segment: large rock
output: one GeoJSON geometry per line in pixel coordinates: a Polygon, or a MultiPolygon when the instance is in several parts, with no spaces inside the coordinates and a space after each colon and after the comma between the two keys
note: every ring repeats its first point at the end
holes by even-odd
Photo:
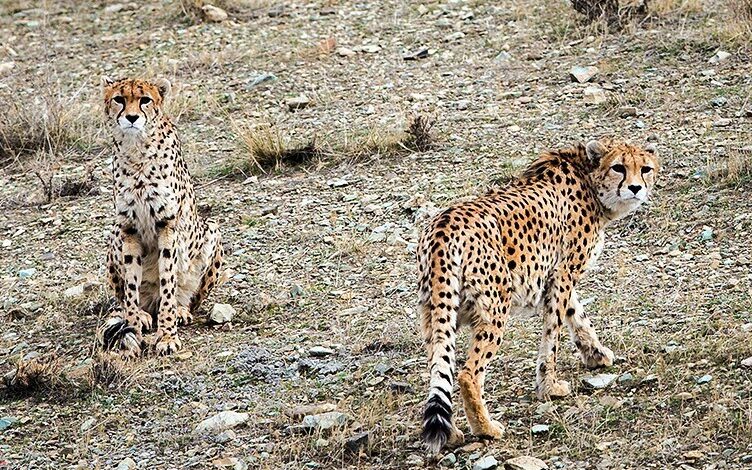
{"type": "Polygon", "coordinates": [[[319,430],[326,431],[336,427],[343,426],[349,419],[348,415],[335,411],[313,415],[309,415],[305,416],[302,423],[304,428],[310,430],[319,430]]]}
{"type": "Polygon", "coordinates": [[[549,470],[547,464],[541,460],[530,456],[520,456],[508,460],[504,462],[504,470],[549,470]]]}
{"type": "Polygon", "coordinates": [[[234,308],[228,304],[224,304],[218,303],[214,305],[210,317],[210,319],[213,323],[220,324],[228,323],[232,321],[233,317],[236,312],[234,308]]]}
{"type": "Polygon", "coordinates": [[[227,20],[228,16],[227,12],[220,8],[210,4],[206,4],[201,8],[205,19],[211,22],[221,22],[227,20]]]}
{"type": "Polygon", "coordinates": [[[582,383],[587,387],[593,389],[605,389],[617,380],[618,376],[615,374],[600,374],[590,377],[586,377],[582,378],[582,383]]]}
{"type": "Polygon", "coordinates": [[[239,413],[231,410],[221,412],[203,421],[195,428],[194,432],[198,434],[217,433],[221,432],[239,425],[243,423],[249,419],[249,413],[239,413]]]}
{"type": "Polygon", "coordinates": [[[581,83],[585,83],[591,81],[599,73],[599,69],[594,66],[574,66],[570,71],[570,78],[574,81],[581,83]]]}
{"type": "Polygon", "coordinates": [[[498,468],[498,461],[491,455],[486,455],[476,461],[473,465],[472,470],[490,470],[498,468]]]}

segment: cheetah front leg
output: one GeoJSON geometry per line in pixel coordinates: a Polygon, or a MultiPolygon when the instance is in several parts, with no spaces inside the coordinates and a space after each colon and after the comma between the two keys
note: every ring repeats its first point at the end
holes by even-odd
{"type": "Polygon", "coordinates": [[[158,236],[160,292],[158,317],[156,350],[159,355],[166,355],[178,351],[182,346],[177,330],[177,321],[179,313],[176,293],[177,283],[177,263],[176,242],[175,223],[173,218],[168,224],[161,229],[158,236]]]}
{"type": "Polygon", "coordinates": [[[569,383],[563,380],[558,380],[556,373],[556,357],[559,345],[560,330],[573,289],[574,280],[571,274],[567,272],[557,274],[547,287],[544,304],[542,309],[543,317],[543,333],[536,364],[536,393],[539,399],[544,400],[563,397],[569,395],[571,391],[569,383]]]}
{"type": "Polygon", "coordinates": [[[126,357],[139,355],[142,347],[142,332],[151,328],[151,315],[141,309],[139,302],[139,292],[142,274],[142,257],[143,251],[140,241],[135,234],[124,232],[119,229],[115,229],[110,239],[108,258],[108,280],[115,293],[117,299],[120,306],[105,323],[100,331],[100,342],[107,349],[119,349],[126,357]]]}
{"type": "Polygon", "coordinates": [[[602,345],[594,328],[578,299],[576,292],[573,291],[570,300],[564,321],[569,329],[571,338],[578,349],[584,365],[588,368],[608,367],[613,365],[614,355],[610,349],[602,345]]]}

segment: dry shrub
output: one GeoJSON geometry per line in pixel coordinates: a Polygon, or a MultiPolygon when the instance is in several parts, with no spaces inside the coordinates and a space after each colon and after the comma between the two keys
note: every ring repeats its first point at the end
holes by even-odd
{"type": "Polygon", "coordinates": [[[245,20],[255,18],[259,16],[259,10],[269,7],[273,3],[269,0],[179,0],[179,4],[182,14],[192,22],[197,23],[204,20],[204,16],[202,7],[208,4],[223,9],[233,18],[245,20]]]}
{"type": "Polygon", "coordinates": [[[233,121],[232,124],[239,143],[248,156],[248,160],[240,161],[239,169],[244,172],[255,173],[265,173],[285,167],[289,167],[301,165],[321,156],[321,151],[317,146],[314,138],[302,145],[293,145],[279,130],[275,125],[264,125],[259,128],[233,121]]]}
{"type": "Polygon", "coordinates": [[[22,399],[32,396],[44,398],[58,397],[64,399],[76,395],[76,386],[63,373],[63,362],[53,354],[46,356],[40,356],[27,360],[20,360],[16,368],[4,377],[5,387],[5,395],[12,399],[22,399]]]}
{"type": "Polygon", "coordinates": [[[595,22],[604,21],[610,28],[618,30],[622,28],[624,24],[633,19],[643,17],[647,15],[648,11],[649,0],[624,1],[614,0],[571,0],[572,7],[579,13],[585,16],[589,22],[595,22]]]}
{"type": "Polygon", "coordinates": [[[740,30],[739,33],[747,35],[752,34],[752,0],[729,0],[729,5],[733,16],[732,19],[732,23],[740,30]]]}
{"type": "Polygon", "coordinates": [[[730,152],[727,167],[727,177],[734,182],[749,181],[752,177],[752,146],[733,149],[730,152]]]}
{"type": "Polygon", "coordinates": [[[367,134],[365,138],[356,142],[344,150],[345,155],[351,158],[359,158],[375,156],[397,156],[426,151],[436,147],[436,139],[432,131],[435,123],[432,118],[422,115],[417,115],[410,118],[406,130],[399,132],[393,132],[377,130],[373,130],[367,134]]]}
{"type": "Polygon", "coordinates": [[[99,388],[107,390],[123,388],[128,384],[132,376],[126,372],[126,363],[118,356],[112,353],[99,352],[95,357],[90,369],[89,384],[92,389],[99,388]]]}
{"type": "Polygon", "coordinates": [[[3,118],[0,122],[0,167],[16,162],[49,158],[57,160],[75,151],[90,151],[97,141],[100,128],[93,119],[91,108],[81,105],[80,92],[67,97],[52,86],[43,86],[37,93],[35,99],[23,100],[10,96],[0,96],[0,102],[6,104],[3,118]]]}

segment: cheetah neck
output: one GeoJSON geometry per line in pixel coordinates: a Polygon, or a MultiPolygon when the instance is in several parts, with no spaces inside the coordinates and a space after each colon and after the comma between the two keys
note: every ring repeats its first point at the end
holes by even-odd
{"type": "Polygon", "coordinates": [[[162,117],[149,131],[142,134],[129,134],[117,133],[114,137],[115,155],[115,159],[126,165],[135,165],[159,158],[161,157],[161,153],[158,149],[155,144],[166,136],[173,133],[173,128],[171,122],[166,117],[162,117]]]}

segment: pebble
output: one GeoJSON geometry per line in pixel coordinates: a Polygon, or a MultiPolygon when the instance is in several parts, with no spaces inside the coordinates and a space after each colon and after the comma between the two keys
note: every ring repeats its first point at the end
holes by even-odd
{"type": "Polygon", "coordinates": [[[345,445],[348,450],[353,453],[358,453],[360,450],[368,445],[369,438],[370,434],[366,431],[354,435],[349,438],[345,441],[345,445]]]}
{"type": "Polygon", "coordinates": [[[15,418],[13,417],[6,416],[1,418],[0,419],[0,431],[3,431],[9,428],[19,421],[15,418]]]}
{"type": "Polygon", "coordinates": [[[713,378],[712,375],[706,374],[696,380],[696,383],[699,385],[705,384],[710,382],[712,379],[713,378]]]}
{"type": "Polygon", "coordinates": [[[498,465],[496,458],[491,455],[487,455],[477,460],[473,465],[472,470],[487,470],[496,469],[498,465]]]}
{"type": "Polygon", "coordinates": [[[333,188],[338,188],[347,186],[351,184],[350,182],[343,178],[332,178],[334,179],[327,180],[326,184],[330,187],[333,188]]]}
{"type": "Polygon", "coordinates": [[[354,50],[344,47],[338,47],[335,52],[340,56],[343,57],[351,57],[357,55],[357,54],[354,50]]]}
{"type": "Polygon", "coordinates": [[[221,22],[227,20],[228,16],[227,12],[221,8],[208,4],[207,4],[203,6],[202,5],[201,9],[206,20],[212,22],[221,22]]]}
{"type": "Polygon", "coordinates": [[[28,269],[23,269],[19,271],[19,277],[23,279],[26,279],[31,277],[37,272],[36,268],[26,268],[28,269]]]}
{"type": "Polygon", "coordinates": [[[77,298],[82,297],[86,293],[91,291],[95,288],[101,285],[99,282],[93,281],[86,281],[86,282],[70,287],[64,291],[64,296],[67,298],[77,298]]]}
{"type": "Polygon", "coordinates": [[[500,64],[507,64],[513,60],[513,56],[508,52],[506,51],[502,51],[493,59],[495,63],[500,64]]]}
{"type": "Polygon", "coordinates": [[[313,357],[325,357],[334,354],[335,351],[329,348],[328,348],[321,346],[315,346],[309,349],[309,355],[313,357]]]}
{"type": "Polygon", "coordinates": [[[222,432],[215,437],[215,442],[222,444],[232,441],[236,439],[236,433],[231,429],[229,429],[222,432]]]}
{"type": "Polygon", "coordinates": [[[634,376],[630,373],[626,373],[621,375],[618,379],[618,383],[621,385],[627,385],[631,384],[634,380],[634,376]]]}
{"type": "Polygon", "coordinates": [[[713,127],[727,127],[731,125],[733,121],[729,118],[721,118],[713,122],[713,127]]]}
{"type": "Polygon", "coordinates": [[[607,99],[605,92],[602,88],[597,86],[591,85],[584,89],[583,94],[585,104],[591,104],[595,105],[605,103],[607,99]]]}
{"type": "Polygon", "coordinates": [[[600,374],[590,377],[586,377],[581,379],[582,383],[586,386],[593,389],[604,389],[611,385],[619,377],[615,374],[600,374]]]}
{"type": "Polygon", "coordinates": [[[227,468],[235,470],[246,470],[248,467],[246,463],[240,459],[233,457],[224,457],[212,461],[212,465],[219,468],[227,468]]]}
{"type": "Polygon", "coordinates": [[[580,83],[585,83],[591,81],[599,73],[599,69],[594,66],[574,66],[570,71],[570,78],[574,81],[580,83]]]}
{"type": "Polygon", "coordinates": [[[655,374],[650,374],[646,376],[639,382],[642,384],[649,384],[658,382],[658,376],[655,374]]]}
{"type": "Polygon", "coordinates": [[[741,361],[741,365],[745,367],[752,368],[752,357],[749,357],[741,361]]]}
{"type": "Polygon", "coordinates": [[[464,32],[458,31],[453,33],[452,33],[444,37],[444,41],[447,42],[453,42],[457,41],[465,36],[464,32]]]}
{"type": "Polygon", "coordinates": [[[0,76],[7,74],[12,71],[15,67],[15,62],[11,61],[7,62],[4,62],[0,63],[0,76]]]}
{"type": "Polygon", "coordinates": [[[533,426],[532,425],[531,430],[532,434],[539,434],[548,433],[550,428],[549,425],[543,424],[538,424],[533,426]]]}
{"type": "Polygon", "coordinates": [[[217,433],[237,426],[243,423],[249,419],[249,413],[240,413],[230,410],[221,412],[205,420],[198,424],[194,431],[195,434],[217,433]]]}
{"type": "Polygon", "coordinates": [[[684,401],[693,399],[693,397],[692,393],[688,392],[679,392],[681,393],[677,393],[674,397],[678,400],[684,401]]]}
{"type": "Polygon", "coordinates": [[[253,88],[257,87],[261,85],[269,84],[277,81],[277,77],[273,74],[269,73],[263,73],[253,78],[254,79],[248,84],[248,88],[253,88]]]}
{"type": "Polygon", "coordinates": [[[303,109],[308,107],[312,105],[312,101],[304,94],[300,94],[299,96],[287,99],[286,104],[288,110],[293,111],[303,109]]]}
{"type": "Polygon", "coordinates": [[[232,306],[228,304],[216,303],[213,307],[210,315],[210,319],[213,323],[218,324],[223,324],[231,322],[236,312],[232,306]]]}
{"type": "Polygon", "coordinates": [[[316,429],[324,431],[346,424],[349,419],[348,415],[335,411],[312,415],[308,415],[303,418],[303,427],[310,430],[316,429]]]}
{"type": "Polygon", "coordinates": [[[638,115],[638,109],[634,106],[623,106],[617,109],[617,115],[622,118],[630,117],[634,117],[638,115]]]}
{"type": "Polygon", "coordinates": [[[116,468],[116,470],[134,470],[137,468],[137,464],[132,458],[128,457],[119,462],[119,463],[116,468]]]}
{"type": "Polygon", "coordinates": [[[83,433],[88,431],[93,428],[97,421],[96,418],[92,417],[82,423],[80,427],[80,431],[83,433]]]}
{"type": "Polygon", "coordinates": [[[457,460],[456,454],[452,453],[448,453],[440,460],[439,465],[443,467],[452,467],[456,464],[457,460]]]}
{"type": "Polygon", "coordinates": [[[429,56],[429,49],[426,47],[422,47],[404,55],[403,56],[403,60],[409,61],[413,61],[426,58],[429,56]]]}
{"type": "Polygon", "coordinates": [[[709,63],[715,64],[718,63],[725,61],[733,55],[725,51],[720,50],[718,51],[717,51],[715,55],[709,59],[709,63]]]}
{"type": "Polygon", "coordinates": [[[547,464],[541,460],[530,456],[520,456],[504,461],[504,470],[549,470],[547,464]]]}

